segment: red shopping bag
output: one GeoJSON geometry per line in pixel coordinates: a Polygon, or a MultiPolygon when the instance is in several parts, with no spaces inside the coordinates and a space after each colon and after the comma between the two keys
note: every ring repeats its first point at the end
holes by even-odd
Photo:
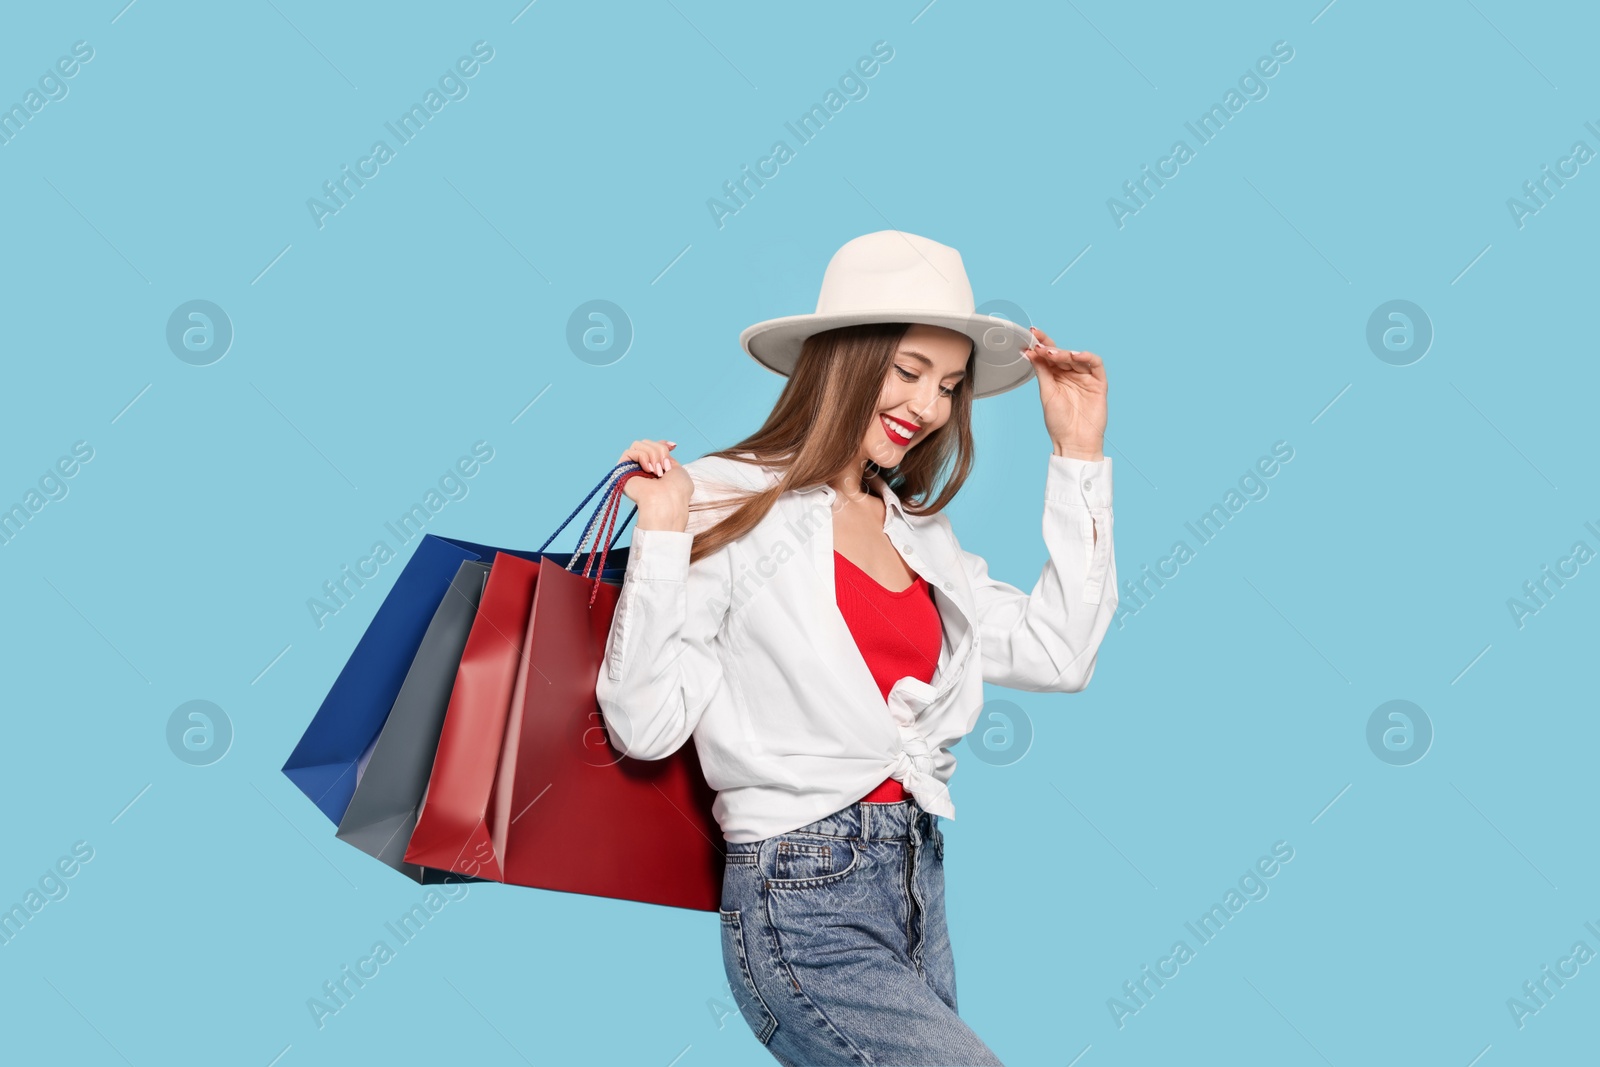
{"type": "Polygon", "coordinates": [[[710,911],[719,909],[724,861],[721,832],[711,811],[715,794],[705,782],[692,738],[670,757],[648,761],[622,757],[612,746],[595,698],[595,684],[618,594],[617,588],[545,564],[538,581],[527,635],[530,666],[520,701],[511,707],[516,741],[503,767],[495,815],[495,839],[503,860],[503,881],[514,884],[710,911]]]}
{"type": "Polygon", "coordinates": [[[406,862],[440,867],[518,885],[711,911],[720,905],[723,862],[722,836],[711,810],[715,794],[704,781],[692,740],[665,760],[643,761],[622,757],[611,745],[594,691],[619,590],[602,579],[595,559],[603,560],[622,486],[629,473],[612,485],[600,534],[581,576],[545,558],[534,564],[502,554],[495,559],[457,677],[419,822],[405,854],[406,862]]]}
{"type": "Polygon", "coordinates": [[[601,480],[531,558],[496,550],[455,675],[416,824],[406,844],[403,862],[499,880],[499,865],[491,846],[486,817],[492,797],[513,693],[517,691],[527,662],[524,646],[535,581],[542,565],[555,566],[544,551],[596,493],[606,487],[566,565],[576,565],[587,537],[608,510],[619,472],[638,464],[620,464],[601,480]]]}
{"type": "Polygon", "coordinates": [[[403,861],[502,881],[485,820],[502,750],[512,696],[526,660],[523,649],[537,575],[544,564],[497,551],[459,663],[421,809],[403,861]]]}

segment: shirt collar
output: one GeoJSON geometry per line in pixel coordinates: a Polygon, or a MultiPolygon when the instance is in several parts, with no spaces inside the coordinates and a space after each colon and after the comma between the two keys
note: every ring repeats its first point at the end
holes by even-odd
{"type": "MultiPolygon", "coordinates": [[[[886,479],[879,472],[870,479],[871,483],[885,502],[886,510],[892,511],[903,521],[907,520],[907,515],[898,497],[889,486],[886,479]]],[[[765,485],[769,487],[781,480],[783,468],[776,466],[758,465],[763,477],[765,485]]],[[[793,491],[802,494],[807,494],[823,490],[826,487],[820,484],[793,491]]],[[[742,453],[744,455],[753,457],[752,453],[742,453]]]]}

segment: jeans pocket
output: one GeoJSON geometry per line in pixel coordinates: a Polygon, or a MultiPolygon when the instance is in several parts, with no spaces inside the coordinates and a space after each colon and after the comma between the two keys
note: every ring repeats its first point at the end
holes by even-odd
{"type": "Polygon", "coordinates": [[[778,1026],[778,1021],[765,1004],[756,987],[748,958],[740,910],[719,909],[721,924],[721,943],[725,972],[737,998],[742,1015],[760,1043],[767,1045],[778,1026]]]}
{"type": "Polygon", "coordinates": [[[780,880],[808,879],[831,874],[834,870],[832,849],[826,844],[817,844],[781,838],[777,843],[774,861],[774,876],[780,880]]]}
{"type": "Polygon", "coordinates": [[[779,836],[766,854],[771,870],[765,874],[768,888],[785,889],[818,888],[838,883],[855,870],[859,861],[859,852],[853,841],[847,838],[791,833],[779,836]]]}

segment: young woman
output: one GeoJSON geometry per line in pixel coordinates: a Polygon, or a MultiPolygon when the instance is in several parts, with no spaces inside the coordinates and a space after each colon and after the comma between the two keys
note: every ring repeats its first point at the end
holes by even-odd
{"type": "Polygon", "coordinates": [[[789,379],[762,427],[739,443],[680,466],[671,456],[675,441],[637,440],[622,454],[656,477],[628,479],[622,491],[638,504],[638,523],[595,691],[613,742],[628,757],[662,759],[693,738],[726,845],[720,941],[728,980],[745,1022],[778,1061],[796,1064],[998,1064],[996,1056],[959,1016],[944,903],[942,817],[955,817],[947,785],[956,762],[949,749],[975,726],[986,682],[1029,691],[1079,692],[1087,685],[1118,600],[1112,546],[1111,461],[1102,455],[1107,386],[1102,360],[996,318],[974,315],[970,286],[957,251],[912,234],[884,230],[850,241],[830,261],[816,313],[757,323],[741,336],[747,353],[789,379]],[[1049,557],[1031,594],[989,576],[984,559],[960,548],[944,511],[973,464],[972,402],[1038,379],[1045,427],[1054,446],[1046,471],[1043,531],[1049,557]]]}

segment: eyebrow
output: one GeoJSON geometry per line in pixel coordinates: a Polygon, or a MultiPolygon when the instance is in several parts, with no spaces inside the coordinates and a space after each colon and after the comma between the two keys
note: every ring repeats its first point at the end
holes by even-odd
{"type": "MultiPolygon", "coordinates": [[[[910,349],[901,349],[897,355],[909,356],[920,361],[926,366],[932,367],[933,363],[931,359],[925,355],[917,351],[910,349]]],[[[959,370],[945,377],[955,377],[959,379],[965,377],[965,370],[959,370]]]]}

